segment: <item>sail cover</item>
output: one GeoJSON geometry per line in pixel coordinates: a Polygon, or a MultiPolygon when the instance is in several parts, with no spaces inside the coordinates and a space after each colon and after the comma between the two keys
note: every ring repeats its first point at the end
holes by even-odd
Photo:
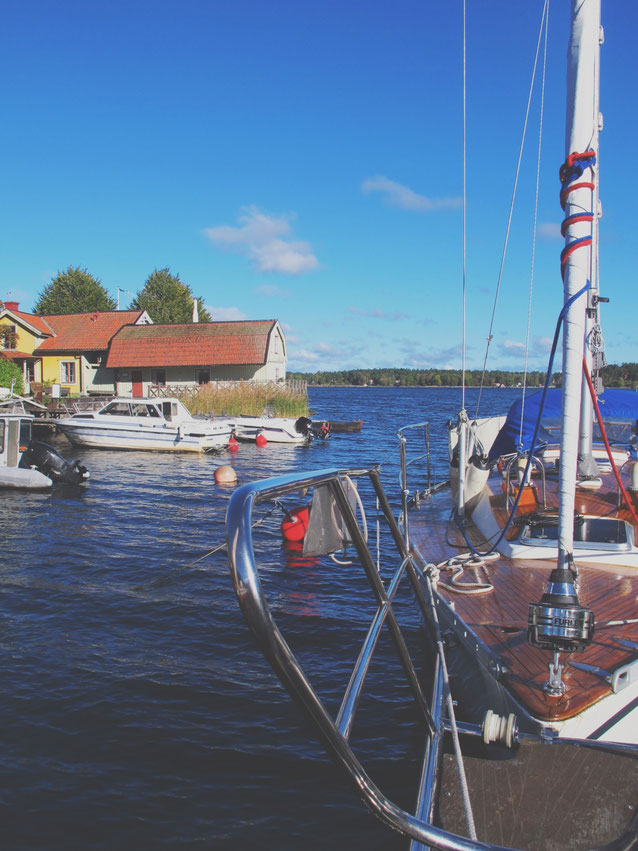
{"type": "MultiPolygon", "coordinates": [[[[511,406],[505,423],[496,437],[489,454],[490,460],[495,460],[500,456],[516,452],[521,442],[523,451],[530,450],[542,398],[542,391],[526,397],[524,408],[520,399],[511,406]],[[522,431],[521,437],[521,412],[523,416],[522,431]]],[[[597,398],[609,441],[626,444],[636,438],[638,419],[638,392],[618,389],[607,389],[597,398]]],[[[548,390],[544,405],[537,447],[551,443],[558,443],[560,439],[560,424],[562,393],[560,388],[548,390]]],[[[596,424],[594,430],[594,439],[600,439],[600,432],[596,424]]]]}

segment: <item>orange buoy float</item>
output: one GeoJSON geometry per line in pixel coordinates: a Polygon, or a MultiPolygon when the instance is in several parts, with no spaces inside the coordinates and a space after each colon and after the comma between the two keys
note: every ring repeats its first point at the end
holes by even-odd
{"type": "Polygon", "coordinates": [[[284,540],[290,542],[298,542],[302,541],[308,528],[309,514],[309,508],[306,506],[299,506],[290,510],[283,519],[281,525],[281,530],[284,540]]]}
{"type": "Polygon", "coordinates": [[[214,479],[217,484],[233,484],[237,482],[237,475],[233,467],[228,465],[222,465],[215,470],[214,475],[214,479]]]}
{"type": "Polygon", "coordinates": [[[267,440],[263,433],[259,432],[256,437],[256,445],[260,447],[262,447],[266,445],[267,444],[267,440]]]}

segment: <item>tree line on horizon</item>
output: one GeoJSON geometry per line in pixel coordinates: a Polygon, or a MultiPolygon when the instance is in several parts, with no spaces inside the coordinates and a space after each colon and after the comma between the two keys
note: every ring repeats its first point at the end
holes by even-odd
{"type": "MultiPolygon", "coordinates": [[[[371,368],[336,371],[319,371],[314,373],[288,372],[286,377],[305,381],[312,386],[328,385],[333,386],[391,386],[414,387],[420,386],[451,387],[460,386],[462,382],[462,370],[449,369],[371,368]]],[[[624,363],[620,365],[610,364],[604,367],[601,372],[604,385],[609,387],[638,389],[638,363],[624,363]]],[[[483,385],[490,387],[513,387],[522,386],[525,379],[523,371],[499,370],[486,371],[483,385]]],[[[527,374],[527,387],[543,387],[545,380],[546,372],[534,371],[527,374]]],[[[482,370],[466,370],[465,377],[467,387],[481,386],[482,370]]],[[[562,383],[562,372],[554,372],[552,376],[552,386],[559,387],[562,383]]]]}
{"type": "MultiPolygon", "coordinates": [[[[58,272],[39,294],[33,312],[37,315],[55,315],[117,310],[117,304],[100,281],[85,269],[70,266],[63,272],[58,272]]],[[[180,280],[179,274],[171,274],[169,267],[154,270],[134,297],[128,309],[146,310],[155,324],[179,324],[192,322],[194,296],[190,287],[180,280]]],[[[213,318],[204,306],[202,297],[197,297],[199,322],[210,322],[213,318]]]]}

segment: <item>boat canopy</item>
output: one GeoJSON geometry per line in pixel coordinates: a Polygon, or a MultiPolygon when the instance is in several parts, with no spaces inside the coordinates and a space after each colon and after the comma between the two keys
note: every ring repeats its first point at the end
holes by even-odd
{"type": "MultiPolygon", "coordinates": [[[[519,443],[524,451],[530,450],[543,395],[540,391],[526,397],[523,410],[523,400],[519,399],[511,406],[504,424],[498,434],[489,452],[489,460],[495,460],[502,455],[514,453],[519,449],[519,443]],[[521,414],[523,421],[521,432],[521,414]]],[[[610,443],[628,444],[635,441],[638,418],[638,392],[619,389],[607,389],[597,399],[610,443]]],[[[537,447],[560,441],[560,423],[562,392],[560,388],[547,391],[543,412],[537,447]]],[[[594,440],[602,438],[596,423],[594,429],[594,440]]]]}

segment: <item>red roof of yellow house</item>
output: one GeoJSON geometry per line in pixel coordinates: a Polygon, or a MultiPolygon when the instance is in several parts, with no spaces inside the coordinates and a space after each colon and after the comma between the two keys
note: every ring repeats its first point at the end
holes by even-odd
{"type": "Polygon", "coordinates": [[[52,329],[45,319],[46,318],[33,314],[25,313],[9,307],[5,303],[5,310],[6,310],[42,334],[49,336],[53,333],[52,329]]]}
{"type": "Polygon", "coordinates": [[[266,362],[269,336],[276,323],[273,319],[254,321],[243,321],[181,324],[177,325],[150,325],[126,326],[112,339],[106,366],[113,368],[184,366],[240,364],[262,364],[266,362]]]}
{"type": "Polygon", "coordinates": [[[125,325],[138,321],[145,311],[98,311],[90,313],[59,315],[48,315],[43,318],[51,327],[55,335],[43,341],[38,348],[36,352],[74,352],[106,350],[112,337],[125,325]]]}

